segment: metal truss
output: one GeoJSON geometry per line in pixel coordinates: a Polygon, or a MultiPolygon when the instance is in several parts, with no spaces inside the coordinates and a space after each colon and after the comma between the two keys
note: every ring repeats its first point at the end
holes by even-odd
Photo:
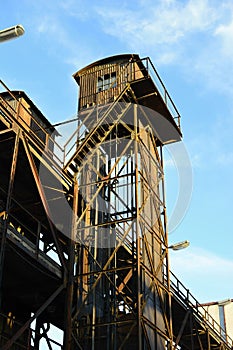
{"type": "MultiPolygon", "coordinates": [[[[2,350],[40,349],[41,339],[45,339],[48,349],[83,350],[105,349],[110,350],[188,349],[231,350],[232,341],[176,277],[169,271],[168,238],[166,215],[162,143],[154,132],[150,117],[139,103],[131,84],[126,84],[115,100],[109,104],[90,108],[84,113],[80,112],[78,126],[63,150],[40,124],[32,131],[21,116],[28,113],[16,98],[14,109],[6,98],[0,97],[0,156],[1,162],[0,185],[0,227],[1,239],[0,262],[1,305],[0,316],[0,344],[2,350]],[[54,223],[50,203],[63,201],[65,196],[73,214],[67,220],[65,236],[54,223]],[[47,334],[52,323],[64,331],[63,344],[59,344],[47,334]],[[39,171],[40,164],[44,167],[48,184],[42,183],[39,171]],[[55,146],[63,156],[61,163],[54,150],[55,146]],[[56,256],[56,260],[50,257],[51,250],[56,256]]],[[[4,88],[11,94],[3,82],[4,88]]]]}
{"type": "MultiPolygon", "coordinates": [[[[38,165],[45,148],[52,139],[47,139],[47,143],[41,142],[36,133],[32,133],[25,121],[25,114],[31,115],[12,94],[12,98],[16,103],[16,108],[12,108],[11,104],[1,97],[1,125],[0,136],[1,158],[2,165],[0,186],[1,212],[0,218],[1,246],[0,260],[1,308],[1,334],[0,339],[1,349],[39,349],[39,339],[45,338],[50,350],[56,342],[50,339],[47,334],[48,326],[43,322],[48,309],[53,307],[55,302],[64,292],[66,286],[67,266],[64,247],[59,238],[51,219],[48,202],[40,178],[38,165]],[[52,248],[57,257],[56,262],[50,258],[49,253],[52,248]],[[31,328],[33,321],[37,321],[35,329],[31,328]],[[43,287],[43,283],[49,284],[43,287]]],[[[69,186],[69,180],[60,172],[53,170],[59,167],[47,151],[47,157],[46,166],[49,173],[60,178],[60,182],[69,186]]],[[[47,133],[41,127],[40,131],[47,133]]],[[[46,322],[50,324],[49,317],[46,322]]],[[[7,94],[11,95],[9,89],[7,94]]]]}
{"type": "MultiPolygon", "coordinates": [[[[156,141],[149,125],[144,125],[139,117],[138,105],[126,102],[117,102],[100,118],[95,127],[95,133],[101,133],[101,141],[94,138],[95,134],[89,135],[83,141],[72,160],[73,168],[75,163],[78,168],[76,176],[79,190],[78,213],[76,224],[76,260],[75,287],[77,294],[76,310],[73,316],[72,338],[80,349],[92,349],[102,347],[106,349],[124,349],[130,345],[132,349],[153,348],[157,341],[164,350],[172,341],[172,332],[169,308],[169,297],[168,284],[164,284],[162,271],[168,267],[167,256],[167,244],[162,161],[156,146],[156,141]],[[132,125],[128,122],[131,117],[132,125]]],[[[127,87],[127,98],[131,88],[127,87]]]]}

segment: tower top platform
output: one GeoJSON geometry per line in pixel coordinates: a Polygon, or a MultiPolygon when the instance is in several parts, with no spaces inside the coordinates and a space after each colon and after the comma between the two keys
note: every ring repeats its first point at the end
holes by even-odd
{"type": "Polygon", "coordinates": [[[82,120],[88,112],[90,108],[96,107],[101,108],[117,101],[121,102],[120,97],[124,89],[126,89],[126,95],[130,90],[131,96],[123,96],[123,99],[131,103],[138,104],[149,117],[150,124],[153,124],[158,132],[158,137],[162,144],[170,143],[180,141],[182,136],[180,125],[180,115],[166,88],[149,57],[141,59],[138,54],[122,54],[112,56],[98,60],[77,71],[73,76],[79,86],[79,101],[78,103],[79,117],[82,120]]]}

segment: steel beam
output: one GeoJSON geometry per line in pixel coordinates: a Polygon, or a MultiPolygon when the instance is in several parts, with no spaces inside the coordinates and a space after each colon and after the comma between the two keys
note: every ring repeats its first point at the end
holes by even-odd
{"type": "Polygon", "coordinates": [[[7,341],[5,345],[4,344],[1,350],[9,350],[11,347],[16,341],[25,331],[25,330],[29,328],[31,324],[37,317],[41,315],[41,314],[51,303],[61,292],[64,288],[66,286],[62,285],[58,287],[58,288],[45,302],[34,314],[19,330],[15,333],[11,339],[7,341]]]}
{"type": "Polygon", "coordinates": [[[27,139],[23,135],[22,139],[24,147],[29,163],[35,182],[42,202],[49,225],[54,241],[57,251],[60,262],[64,270],[65,275],[66,277],[67,271],[67,263],[65,260],[64,255],[59,244],[51,217],[52,217],[50,211],[45,194],[43,188],[38,172],[38,171],[31,153],[27,142],[27,139]]]}
{"type": "Polygon", "coordinates": [[[70,237],[69,241],[68,268],[68,277],[66,291],[66,308],[64,334],[64,350],[71,350],[72,334],[72,310],[73,306],[74,288],[74,274],[75,252],[76,230],[76,226],[78,206],[78,185],[77,180],[74,181],[73,196],[73,213],[71,229],[70,237]]]}
{"type": "Polygon", "coordinates": [[[7,229],[9,221],[9,214],[11,203],[12,196],[16,170],[18,153],[19,147],[20,133],[21,133],[19,128],[18,130],[15,139],[14,147],[13,152],[12,159],[10,176],[8,186],[7,198],[5,211],[6,213],[6,217],[3,224],[3,228],[1,236],[1,240],[0,259],[0,309],[2,309],[2,302],[3,276],[4,264],[6,239],[7,229]]]}
{"type": "Polygon", "coordinates": [[[185,317],[181,325],[178,335],[177,335],[175,344],[173,348],[173,350],[176,350],[182,337],[184,329],[189,317],[191,312],[190,312],[189,308],[186,313],[185,317]]]}

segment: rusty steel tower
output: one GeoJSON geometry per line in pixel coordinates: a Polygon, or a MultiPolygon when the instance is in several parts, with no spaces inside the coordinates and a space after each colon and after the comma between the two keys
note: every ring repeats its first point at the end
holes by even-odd
{"type": "Polygon", "coordinates": [[[79,87],[78,117],[72,134],[62,147],[56,140],[57,132],[25,93],[20,91],[10,91],[2,81],[5,91],[0,94],[0,160],[1,164],[0,185],[0,231],[1,235],[0,274],[1,291],[0,330],[0,344],[2,350],[42,349],[42,338],[48,349],[82,350],[120,350],[231,349],[232,341],[176,277],[169,271],[168,239],[164,183],[163,145],[181,141],[180,116],[171,98],[149,58],[142,59],[136,54],[125,54],[106,58],[90,64],[73,75],[79,87]],[[49,331],[51,324],[63,331],[64,337],[61,343],[51,337],[49,331]]]}
{"type": "Polygon", "coordinates": [[[86,349],[97,349],[103,347],[107,349],[119,349],[128,348],[135,349],[154,348],[156,343],[161,350],[170,345],[172,341],[171,308],[168,273],[166,214],[162,149],[163,144],[180,140],[179,115],[168,94],[164,91],[172,109],[170,110],[154,84],[149,72],[155,72],[149,59],[142,60],[136,55],[121,55],[108,58],[94,63],[77,72],[74,77],[79,85],[79,124],[73,139],[78,140],[77,150],[65,165],[64,170],[76,179],[79,190],[75,239],[77,247],[76,278],[77,298],[77,311],[75,315],[77,341],[80,347],[86,349]]]}

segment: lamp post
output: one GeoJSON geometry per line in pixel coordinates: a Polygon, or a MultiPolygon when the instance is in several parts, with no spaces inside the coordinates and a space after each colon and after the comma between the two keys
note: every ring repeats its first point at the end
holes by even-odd
{"type": "Polygon", "coordinates": [[[162,249],[162,259],[166,258],[166,268],[165,273],[167,284],[168,297],[167,300],[168,311],[167,316],[168,314],[168,320],[170,328],[170,338],[169,343],[167,348],[168,350],[172,350],[173,348],[173,328],[172,309],[172,294],[170,280],[170,270],[169,257],[168,250],[171,249],[175,251],[180,250],[186,248],[191,244],[188,240],[184,240],[186,241],[178,242],[166,247],[167,248],[162,249]]]}
{"type": "Polygon", "coordinates": [[[2,42],[10,40],[18,37],[23,35],[25,31],[22,25],[17,25],[1,30],[0,31],[0,42],[2,42]]]}
{"type": "Polygon", "coordinates": [[[191,243],[187,240],[173,244],[168,247],[168,249],[170,249],[174,250],[174,251],[183,249],[187,248],[190,244],[191,243]]]}

